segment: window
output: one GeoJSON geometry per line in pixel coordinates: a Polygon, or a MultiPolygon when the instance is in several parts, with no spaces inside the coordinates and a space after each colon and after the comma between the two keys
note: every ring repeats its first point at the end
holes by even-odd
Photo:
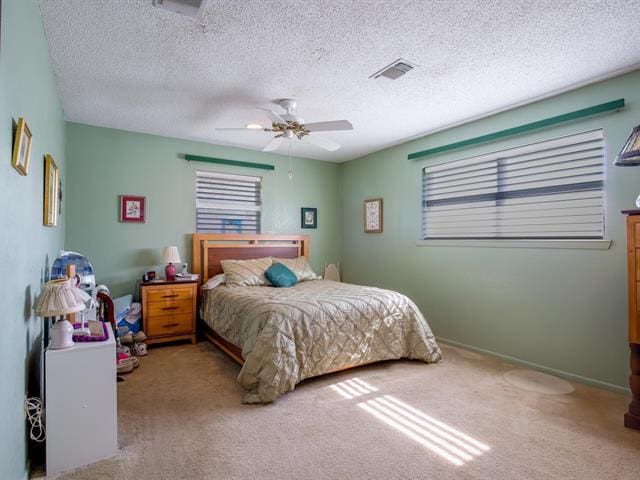
{"type": "Polygon", "coordinates": [[[237,175],[200,171],[196,171],[196,232],[201,233],[260,233],[261,227],[261,178],[257,177],[237,175]]]}
{"type": "Polygon", "coordinates": [[[422,239],[602,239],[604,234],[604,198],[603,194],[604,172],[604,150],[603,131],[599,129],[470,158],[425,167],[423,173],[422,239]]]}

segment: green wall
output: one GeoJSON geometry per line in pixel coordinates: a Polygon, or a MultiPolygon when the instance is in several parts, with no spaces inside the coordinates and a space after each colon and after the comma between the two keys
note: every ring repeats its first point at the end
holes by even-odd
{"type": "Polygon", "coordinates": [[[632,73],[412,141],[341,165],[342,233],[342,264],[344,280],[395,289],[407,294],[420,306],[438,337],[526,362],[612,388],[627,388],[628,368],[625,227],[621,209],[634,207],[634,198],[640,191],[640,168],[615,168],[612,163],[632,128],[640,123],[640,70],[632,73]],[[605,129],[606,153],[606,237],[614,241],[610,250],[594,250],[486,247],[417,246],[421,231],[421,169],[430,162],[461,158],[562,135],[601,127],[605,129]],[[496,131],[612,100],[624,96],[628,105],[624,110],[488,144],[415,161],[406,160],[409,153],[496,131]],[[371,197],[384,197],[384,234],[364,234],[362,222],[363,200],[371,197]]]}
{"type": "Polygon", "coordinates": [[[287,180],[288,158],[276,155],[64,122],[36,0],[3,0],[0,61],[0,268],[0,317],[3,321],[0,351],[0,479],[26,478],[28,445],[22,404],[26,393],[39,395],[41,320],[33,317],[32,304],[60,247],[83,252],[93,261],[100,282],[108,284],[116,295],[131,292],[142,272],[159,264],[161,247],[177,243],[185,260],[191,261],[190,233],[194,231],[195,169],[263,175],[263,233],[310,233],[312,266],[320,272],[325,262],[341,261],[345,280],[396,289],[410,295],[423,310],[439,338],[502,355],[611,388],[626,389],[628,372],[626,337],[626,273],[624,222],[619,210],[631,207],[640,187],[640,169],[613,168],[610,164],[632,127],[640,122],[640,71],[426,137],[340,165],[297,158],[295,179],[287,180]],[[605,128],[607,156],[606,199],[606,231],[613,244],[609,250],[416,246],[420,235],[421,169],[429,160],[407,161],[409,153],[623,97],[629,105],[623,111],[440,156],[432,160],[453,159],[598,127],[605,128]],[[65,210],[56,228],[42,226],[44,153],[51,153],[60,167],[65,193],[65,210]],[[25,116],[34,135],[29,175],[23,178],[10,166],[13,121],[25,116]],[[147,196],[147,222],[143,225],[118,223],[118,194],[138,194],[147,196]],[[275,173],[183,161],[177,156],[186,153],[276,164],[275,173]],[[385,199],[385,233],[365,235],[362,230],[363,199],[379,196],[385,199]],[[319,208],[319,229],[300,230],[299,213],[302,206],[319,208]]]}
{"type": "Polygon", "coordinates": [[[38,6],[36,0],[3,0],[2,5],[0,68],[0,266],[0,318],[1,322],[0,349],[0,478],[9,480],[26,477],[27,447],[24,413],[24,398],[28,388],[30,394],[39,395],[41,319],[33,317],[32,306],[50,262],[64,245],[65,215],[60,218],[58,227],[44,227],[42,223],[44,153],[51,153],[59,166],[63,181],[65,177],[65,124],[59,102],[38,6]],[[12,139],[12,123],[20,117],[25,117],[33,135],[31,162],[27,177],[21,176],[11,167],[12,139]]]}
{"type": "Polygon", "coordinates": [[[340,255],[339,166],[331,163],[294,158],[294,178],[290,181],[288,177],[289,158],[283,156],[253,151],[69,123],[67,129],[68,180],[71,186],[66,193],[67,217],[66,248],[85,254],[93,263],[99,282],[107,284],[115,295],[134,293],[135,283],[148,268],[159,266],[161,249],[166,245],[178,245],[183,261],[187,261],[191,270],[191,235],[195,230],[195,172],[201,170],[263,176],[263,202],[262,233],[308,233],[311,237],[311,262],[316,271],[322,272],[325,262],[339,262],[340,255]],[[147,219],[145,224],[118,223],[118,198],[119,194],[134,194],[146,196],[147,219]],[[186,153],[214,157],[274,164],[277,170],[269,171],[185,161],[178,157],[186,153]],[[318,207],[318,230],[300,228],[300,207],[318,207]]]}

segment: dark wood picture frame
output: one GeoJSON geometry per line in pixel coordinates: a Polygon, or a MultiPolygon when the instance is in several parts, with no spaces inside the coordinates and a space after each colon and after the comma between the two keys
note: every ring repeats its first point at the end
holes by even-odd
{"type": "Polygon", "coordinates": [[[306,229],[317,229],[317,208],[305,207],[301,207],[301,228],[306,229]],[[312,221],[309,220],[312,219],[312,221]]]}

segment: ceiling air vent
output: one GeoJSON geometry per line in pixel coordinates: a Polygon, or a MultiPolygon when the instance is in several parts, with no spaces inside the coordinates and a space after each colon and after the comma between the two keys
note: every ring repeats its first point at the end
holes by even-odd
{"type": "Polygon", "coordinates": [[[175,13],[197,18],[203,10],[207,0],[152,0],[153,5],[159,8],[175,13]]]}
{"type": "Polygon", "coordinates": [[[404,75],[419,65],[417,65],[401,58],[384,67],[369,77],[376,79],[382,76],[394,80],[404,75]]]}

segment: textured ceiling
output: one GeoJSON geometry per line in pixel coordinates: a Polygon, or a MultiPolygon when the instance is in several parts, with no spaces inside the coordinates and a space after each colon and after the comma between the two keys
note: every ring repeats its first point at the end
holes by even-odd
{"type": "Polygon", "coordinates": [[[550,0],[438,1],[362,0],[353,1],[319,0],[243,1],[211,0],[199,20],[156,9],[149,0],[41,0],[41,8],[65,115],[70,121],[261,150],[271,139],[265,132],[214,132],[214,127],[239,127],[250,122],[268,124],[266,116],[255,107],[275,107],[271,102],[282,97],[298,99],[298,113],[308,122],[348,118],[355,131],[319,133],[343,145],[336,153],[295,142],[294,155],[333,161],[355,158],[430,131],[640,64],[639,0],[567,1],[550,0]],[[400,56],[420,66],[396,81],[368,77],[400,56]]]}

